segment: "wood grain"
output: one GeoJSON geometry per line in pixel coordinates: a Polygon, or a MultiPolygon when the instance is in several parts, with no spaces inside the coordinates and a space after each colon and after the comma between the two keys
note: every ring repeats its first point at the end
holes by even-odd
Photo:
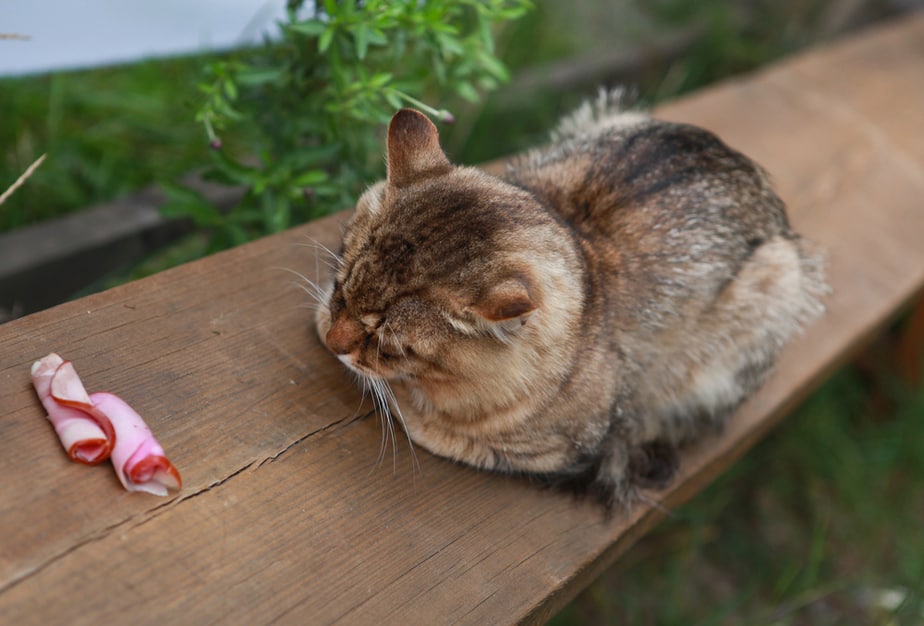
{"type": "MultiPolygon", "coordinates": [[[[426,624],[539,622],[558,609],[662,516],[657,508],[642,507],[607,521],[596,506],[516,479],[479,473],[410,448],[401,436],[381,450],[381,427],[347,374],[312,335],[307,295],[293,284],[286,267],[315,278],[325,259],[312,242],[335,246],[342,214],[0,326],[0,461],[3,477],[0,505],[0,622],[9,624],[98,623],[386,623],[400,619],[426,624]],[[73,360],[89,389],[117,392],[143,413],[185,479],[182,493],[167,499],[122,492],[109,466],[83,467],[67,461],[29,385],[29,365],[52,349],[73,360]]],[[[924,286],[924,45],[924,16],[920,15],[784,62],[758,74],[729,82],[664,107],[661,116],[705,125],[767,166],[789,204],[796,228],[828,248],[833,289],[827,316],[787,349],[777,375],[737,413],[725,434],[687,452],[680,481],[658,497],[667,509],[688,498],[753,444],[831,371],[898,312],[924,286]]]]}

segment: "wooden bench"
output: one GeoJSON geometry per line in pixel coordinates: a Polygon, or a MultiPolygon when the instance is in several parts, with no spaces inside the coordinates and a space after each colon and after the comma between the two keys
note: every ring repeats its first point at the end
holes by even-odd
{"type": "MultiPolygon", "coordinates": [[[[233,250],[0,326],[0,441],[3,472],[0,505],[0,621],[6,624],[102,623],[395,623],[501,623],[541,621],[559,609],[664,514],[647,506],[607,521],[598,506],[517,479],[475,472],[417,450],[417,470],[403,441],[378,464],[382,434],[345,370],[322,348],[312,331],[304,293],[291,285],[283,266],[313,275],[317,269],[311,239],[334,246],[343,213],[233,250]],[[174,498],[124,493],[109,466],[86,467],[67,462],[29,384],[29,365],[51,350],[73,360],[89,389],[118,392],[145,415],[184,477],[184,489],[174,498]]],[[[917,296],[924,281],[924,14],[800,55],[749,77],[716,86],[659,109],[660,116],[708,126],[771,170],[798,229],[828,248],[833,292],[826,317],[786,350],[777,375],[735,415],[725,434],[685,453],[680,479],[660,496],[668,509],[687,499],[748,449],[810,391],[917,296]]]]}

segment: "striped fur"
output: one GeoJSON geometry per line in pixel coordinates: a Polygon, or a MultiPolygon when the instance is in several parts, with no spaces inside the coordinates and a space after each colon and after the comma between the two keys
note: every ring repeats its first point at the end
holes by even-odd
{"type": "Polygon", "coordinates": [[[390,389],[380,404],[401,421],[412,441],[437,454],[485,469],[530,474],[590,491],[608,505],[630,502],[637,488],[666,485],[676,467],[676,447],[718,429],[733,409],[766,378],[782,347],[798,330],[824,311],[820,301],[826,289],[820,255],[790,228],[783,204],[758,166],[702,128],[657,121],[639,112],[620,112],[618,95],[605,93],[562,122],[549,145],[528,154],[499,179],[470,168],[452,166],[440,149],[436,128],[419,112],[404,109],[394,116],[388,134],[388,179],[367,190],[346,230],[333,281],[324,294],[316,321],[321,340],[353,371],[390,389]]]}

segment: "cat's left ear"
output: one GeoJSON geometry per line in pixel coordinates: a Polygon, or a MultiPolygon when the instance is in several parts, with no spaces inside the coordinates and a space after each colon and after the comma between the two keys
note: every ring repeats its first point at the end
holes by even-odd
{"type": "Polygon", "coordinates": [[[523,280],[519,278],[511,278],[491,286],[484,292],[476,303],[470,306],[469,310],[481,317],[490,326],[498,326],[508,332],[516,330],[523,326],[536,311],[538,307],[530,292],[529,285],[523,280]]]}
{"type": "Polygon", "coordinates": [[[393,116],[389,126],[387,140],[387,184],[399,187],[411,183],[420,178],[448,172],[452,166],[440,147],[437,128],[424,114],[413,109],[402,109],[393,116]]]}

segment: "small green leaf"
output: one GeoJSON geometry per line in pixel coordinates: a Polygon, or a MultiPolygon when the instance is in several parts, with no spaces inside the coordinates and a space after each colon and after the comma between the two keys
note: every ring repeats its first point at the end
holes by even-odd
{"type": "Polygon", "coordinates": [[[257,86],[277,81],[285,76],[285,72],[284,68],[265,69],[251,68],[247,68],[238,72],[236,76],[236,81],[240,84],[246,86],[257,86]]]}
{"type": "Polygon", "coordinates": [[[490,77],[482,77],[477,80],[478,88],[484,91],[493,91],[499,86],[499,82],[495,79],[490,77]]]}
{"type": "Polygon", "coordinates": [[[326,23],[316,19],[311,19],[302,22],[298,22],[288,25],[288,29],[297,33],[312,36],[319,36],[329,27],[326,23]]]}
{"type": "Polygon", "coordinates": [[[202,174],[203,181],[204,180],[228,186],[233,186],[239,184],[223,171],[220,168],[212,167],[205,170],[202,174]]]}
{"type": "Polygon", "coordinates": [[[479,15],[478,22],[479,31],[481,38],[482,44],[487,53],[492,54],[494,53],[494,43],[490,27],[490,20],[482,15],[479,15]]]}
{"type": "Polygon", "coordinates": [[[325,30],[319,39],[318,46],[318,50],[321,54],[325,53],[330,46],[332,42],[335,31],[332,27],[331,29],[325,30]]]}
{"type": "Polygon", "coordinates": [[[388,44],[388,38],[383,31],[377,28],[369,28],[368,36],[370,45],[379,45],[379,46],[388,44]]]}
{"type": "Polygon", "coordinates": [[[322,185],[318,185],[314,187],[315,196],[335,197],[339,195],[343,191],[339,186],[331,184],[324,184],[322,185]]]}
{"type": "Polygon", "coordinates": [[[310,187],[325,182],[329,179],[327,172],[320,170],[311,170],[301,175],[295,179],[294,184],[298,187],[310,187]]]}
{"type": "Polygon", "coordinates": [[[447,83],[447,72],[446,65],[439,56],[434,55],[431,61],[433,72],[435,73],[438,84],[443,85],[447,83]]]}
{"type": "Polygon", "coordinates": [[[462,98],[471,102],[476,102],[478,99],[478,93],[474,86],[469,81],[459,81],[454,86],[457,93],[462,98]]]}
{"type": "Polygon", "coordinates": [[[203,203],[208,203],[200,193],[182,185],[173,182],[165,181],[161,185],[169,203],[177,205],[203,203]]]}
{"type": "Polygon", "coordinates": [[[353,34],[357,57],[360,60],[365,60],[369,42],[369,29],[367,25],[361,22],[354,30],[353,34]]]}
{"type": "Polygon", "coordinates": [[[234,81],[230,79],[223,81],[223,87],[226,95],[229,100],[234,100],[238,98],[238,93],[237,86],[234,81]]]}
{"type": "Polygon", "coordinates": [[[260,178],[260,173],[257,169],[245,166],[228,157],[224,150],[214,150],[210,152],[214,165],[225,175],[239,185],[251,186],[257,182],[260,178]]]}
{"type": "Polygon", "coordinates": [[[400,97],[396,94],[394,90],[388,90],[383,94],[385,99],[392,108],[396,110],[402,108],[404,104],[400,97]]]}
{"type": "Polygon", "coordinates": [[[502,82],[507,82],[509,79],[509,74],[504,64],[491,54],[485,53],[480,53],[478,58],[484,68],[495,78],[502,82]]]}
{"type": "Polygon", "coordinates": [[[386,72],[382,72],[374,75],[368,82],[369,86],[373,88],[378,89],[382,87],[392,80],[393,74],[386,72]]]}
{"type": "Polygon", "coordinates": [[[460,42],[455,36],[440,32],[435,33],[436,40],[442,50],[442,55],[444,58],[448,55],[460,55],[464,53],[464,48],[460,42]]]}
{"type": "Polygon", "coordinates": [[[290,206],[288,200],[275,193],[266,193],[261,196],[261,201],[264,214],[264,226],[269,233],[273,233],[282,231],[290,225],[290,206]]]}
{"type": "Polygon", "coordinates": [[[216,99],[213,103],[213,107],[216,113],[217,113],[223,117],[236,121],[244,120],[244,116],[236,110],[230,106],[228,102],[222,99],[216,99]]]}

